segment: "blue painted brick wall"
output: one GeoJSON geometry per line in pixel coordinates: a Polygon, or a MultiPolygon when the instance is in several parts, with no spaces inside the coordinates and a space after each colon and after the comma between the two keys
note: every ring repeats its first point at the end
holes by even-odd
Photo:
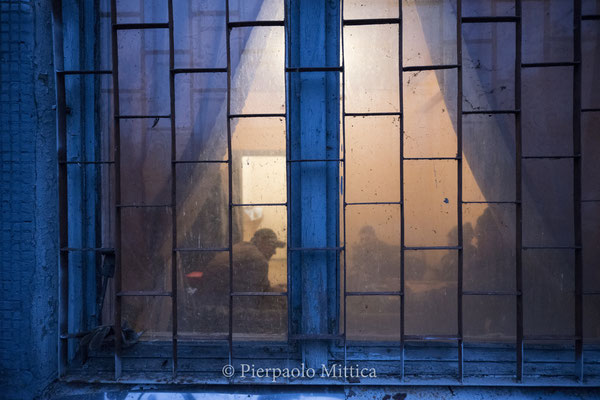
{"type": "Polygon", "coordinates": [[[49,8],[40,1],[0,0],[0,156],[1,160],[0,185],[0,398],[30,398],[55,377],[56,362],[53,353],[56,341],[55,295],[56,258],[54,216],[55,163],[51,162],[55,153],[54,120],[52,108],[54,92],[52,78],[50,20],[49,8]]]}

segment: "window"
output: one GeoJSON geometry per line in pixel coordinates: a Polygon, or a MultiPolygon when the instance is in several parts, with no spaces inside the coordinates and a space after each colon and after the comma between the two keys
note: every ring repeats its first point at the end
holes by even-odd
{"type": "MultiPolygon", "coordinates": [[[[65,6],[54,22],[65,32],[57,64],[61,219],[61,373],[85,380],[224,382],[220,367],[262,360],[270,367],[362,364],[377,371],[378,383],[458,382],[511,384],[558,376],[591,384],[598,381],[598,249],[599,221],[597,173],[598,129],[598,6],[593,2],[536,0],[339,1],[307,2],[214,0],[206,1],[101,1],[97,7],[65,6]]],[[[329,383],[357,382],[355,376],[335,377],[329,383]]]]}

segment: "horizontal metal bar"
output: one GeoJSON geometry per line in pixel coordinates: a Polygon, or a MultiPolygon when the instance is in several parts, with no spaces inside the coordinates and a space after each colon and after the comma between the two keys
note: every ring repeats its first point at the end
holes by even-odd
{"type": "Polygon", "coordinates": [[[525,63],[521,64],[522,69],[523,68],[531,68],[550,67],[559,67],[574,66],[580,63],[578,62],[566,61],[568,62],[552,62],[530,63],[525,63]]]}
{"type": "Polygon", "coordinates": [[[223,248],[175,248],[174,251],[179,252],[222,252],[229,251],[229,250],[228,246],[223,248]]]}
{"type": "Polygon", "coordinates": [[[114,248],[93,248],[89,247],[85,248],[72,248],[69,247],[65,248],[61,248],[60,251],[65,252],[114,252],[114,248]]]}
{"type": "Polygon", "coordinates": [[[457,64],[448,64],[446,65],[439,65],[417,66],[406,66],[401,69],[405,72],[408,72],[415,71],[415,72],[431,70],[437,70],[454,69],[459,67],[459,65],[457,64]]]}
{"type": "Polygon", "coordinates": [[[333,334],[293,334],[288,336],[290,340],[332,340],[343,339],[344,337],[343,335],[333,334]]]}
{"type": "Polygon", "coordinates": [[[233,292],[229,295],[236,297],[254,297],[263,296],[280,297],[287,296],[287,292],[233,292]]]}
{"type": "Polygon", "coordinates": [[[463,248],[460,246],[429,246],[431,247],[425,246],[405,246],[404,249],[405,250],[413,251],[418,250],[459,250],[463,248]]]}
{"type": "Polygon", "coordinates": [[[600,202],[600,199],[585,199],[580,201],[583,203],[594,202],[600,202]]]}
{"type": "Polygon", "coordinates": [[[174,338],[180,341],[229,341],[229,336],[227,335],[201,336],[193,334],[189,335],[179,333],[174,336],[174,338]]]}
{"type": "Polygon", "coordinates": [[[343,251],[345,247],[301,247],[295,248],[291,247],[287,250],[292,251],[302,252],[304,251],[308,252],[313,251],[343,251]]]}
{"type": "Polygon", "coordinates": [[[405,340],[414,341],[420,341],[441,340],[458,340],[461,338],[455,335],[406,335],[404,336],[405,340]]]}
{"type": "Polygon", "coordinates": [[[260,20],[258,21],[241,21],[229,22],[228,25],[229,28],[257,27],[265,27],[280,26],[284,26],[284,20],[260,20]]]}
{"type": "Polygon", "coordinates": [[[174,164],[209,164],[213,163],[220,164],[228,164],[229,161],[225,160],[175,160],[171,162],[174,164]]]}
{"type": "Polygon", "coordinates": [[[581,339],[581,337],[573,335],[524,335],[523,340],[534,341],[544,341],[563,340],[567,341],[568,340],[577,340],[581,339]]]}
{"type": "Polygon", "coordinates": [[[403,160],[408,161],[412,161],[431,160],[459,160],[463,158],[461,157],[404,157],[403,160]]]}
{"type": "Polygon", "coordinates": [[[347,202],[343,204],[346,206],[366,205],[400,205],[403,203],[400,201],[396,201],[394,202],[390,201],[388,202],[384,201],[380,201],[378,202],[347,202]]]}
{"type": "Polygon", "coordinates": [[[344,71],[342,66],[337,66],[335,67],[287,67],[285,68],[285,72],[340,72],[344,71]]]}
{"type": "Polygon", "coordinates": [[[90,332],[88,331],[86,332],[81,332],[62,334],[60,335],[60,339],[80,339],[89,334],[90,332]]]}
{"type": "Polygon", "coordinates": [[[284,113],[266,113],[264,114],[231,114],[230,113],[229,118],[233,119],[248,118],[286,118],[286,114],[284,113]]]}
{"type": "Polygon", "coordinates": [[[522,294],[518,291],[463,291],[462,295],[469,296],[516,296],[522,294]]]}
{"type": "Polygon", "coordinates": [[[528,250],[548,249],[558,249],[573,250],[580,249],[583,247],[581,246],[524,246],[523,249],[528,250]]]}
{"type": "Polygon", "coordinates": [[[312,162],[344,162],[344,159],[337,158],[339,159],[302,159],[286,160],[287,163],[293,163],[312,162]]]}
{"type": "Polygon", "coordinates": [[[600,290],[595,290],[591,291],[583,291],[582,295],[591,295],[589,296],[596,295],[600,295],[600,290]]]}
{"type": "Polygon", "coordinates": [[[346,292],[346,296],[403,296],[403,293],[400,291],[384,291],[380,292],[372,291],[352,291],[350,292],[346,292]]]}
{"type": "Polygon", "coordinates": [[[168,21],[163,23],[117,23],[112,25],[114,30],[124,30],[153,29],[169,29],[169,25],[168,21]]]}
{"type": "Polygon", "coordinates": [[[395,24],[399,24],[402,20],[399,18],[371,18],[369,19],[352,19],[342,20],[342,24],[346,26],[353,26],[374,25],[395,24]]]}
{"type": "Polygon", "coordinates": [[[120,119],[168,119],[172,116],[168,115],[115,115],[115,118],[120,119]]]}
{"type": "Polygon", "coordinates": [[[504,110],[475,110],[463,111],[462,113],[463,115],[467,115],[476,114],[474,115],[483,114],[516,114],[520,112],[520,110],[512,109],[506,109],[504,110]]]}
{"type": "Polygon", "coordinates": [[[287,203],[232,203],[231,206],[234,207],[253,207],[272,206],[287,206],[287,203]]]}
{"type": "Polygon", "coordinates": [[[119,204],[115,206],[118,208],[163,208],[172,207],[172,205],[168,204],[158,204],[154,205],[150,204],[119,204]]]}
{"type": "Polygon", "coordinates": [[[360,112],[358,113],[345,113],[344,116],[347,117],[362,117],[381,116],[400,116],[403,114],[400,112],[360,112]]]}
{"type": "Polygon", "coordinates": [[[62,165],[98,165],[109,164],[113,164],[116,162],[112,161],[59,161],[59,164],[62,165]]]}
{"type": "Polygon", "coordinates": [[[600,20],[600,14],[589,14],[587,15],[582,15],[582,20],[600,20]]]}
{"type": "Polygon", "coordinates": [[[518,22],[521,18],[518,16],[477,16],[475,17],[462,17],[461,20],[462,23],[491,23],[512,22],[518,22]]]}
{"type": "Polygon", "coordinates": [[[163,297],[171,297],[173,293],[169,292],[159,291],[121,291],[116,294],[117,296],[122,297],[138,296],[163,297]]]}
{"type": "Polygon", "coordinates": [[[600,112],[600,108],[585,108],[580,111],[584,112],[600,112]]]}
{"type": "Polygon", "coordinates": [[[227,73],[227,68],[176,68],[172,70],[173,75],[174,74],[199,73],[227,73]]]}
{"type": "Polygon", "coordinates": [[[112,70],[66,70],[64,71],[56,71],[57,74],[61,75],[110,75],[112,74],[112,70]]]}
{"type": "Polygon", "coordinates": [[[523,156],[520,158],[525,159],[570,159],[579,158],[582,156],[580,155],[566,155],[562,156],[523,156]]]}
{"type": "Polygon", "coordinates": [[[461,203],[466,204],[520,204],[520,202],[518,201],[464,201],[461,203]]]}

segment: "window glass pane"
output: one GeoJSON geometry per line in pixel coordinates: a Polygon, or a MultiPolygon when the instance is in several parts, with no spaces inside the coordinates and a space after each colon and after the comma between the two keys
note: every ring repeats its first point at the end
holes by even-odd
{"type": "Polygon", "coordinates": [[[464,115],[463,120],[463,195],[464,201],[515,201],[515,195],[516,167],[515,158],[516,154],[515,137],[515,121],[513,115],[464,115]]]}
{"type": "Polygon", "coordinates": [[[117,23],[139,23],[158,22],[162,23],[167,21],[168,10],[167,9],[167,0],[116,0],[117,18],[117,23]]]}
{"type": "Polygon", "coordinates": [[[143,30],[118,30],[119,89],[120,109],[120,115],[169,115],[169,74],[168,29],[145,29],[143,30]]]}
{"type": "Polygon", "coordinates": [[[480,110],[509,110],[514,109],[515,65],[515,23],[477,23],[463,25],[463,107],[463,111],[480,110]]]}
{"type": "Polygon", "coordinates": [[[574,252],[570,250],[528,250],[523,252],[523,291],[524,335],[574,335],[574,298],[574,252]]]}
{"type": "Polygon", "coordinates": [[[523,156],[564,156],[573,154],[573,141],[572,137],[573,127],[573,85],[573,75],[571,67],[547,67],[543,68],[525,68],[522,73],[522,121],[523,143],[523,156]]]}
{"type": "Polygon", "coordinates": [[[158,208],[126,208],[121,211],[122,236],[121,241],[121,263],[122,291],[171,291],[171,246],[172,242],[171,235],[172,230],[170,210],[165,207],[158,208]]]}
{"type": "Polygon", "coordinates": [[[221,0],[185,1],[179,5],[174,4],[174,26],[175,64],[176,68],[226,68],[226,31],[225,2],[221,0]]]}
{"type": "Polygon", "coordinates": [[[160,296],[149,297],[147,296],[127,296],[122,298],[122,309],[123,333],[125,337],[123,341],[123,347],[130,347],[134,345],[138,342],[159,341],[164,341],[172,339],[172,326],[171,321],[172,305],[170,297],[160,296]]]}
{"type": "Polygon", "coordinates": [[[287,252],[286,248],[287,236],[287,211],[285,206],[262,206],[258,207],[235,207],[233,216],[234,220],[234,245],[233,249],[234,273],[234,290],[244,292],[251,291],[264,292],[262,291],[281,292],[286,291],[287,281],[287,252]]]}
{"type": "Polygon", "coordinates": [[[234,340],[239,341],[258,339],[263,340],[282,341],[287,340],[287,298],[278,296],[256,296],[252,297],[234,297],[233,302],[233,326],[234,340]]]}
{"type": "Polygon", "coordinates": [[[543,0],[541,1],[523,1],[522,8],[522,29],[523,33],[522,48],[523,63],[554,62],[573,61],[573,2],[558,0],[543,0]]]}
{"type": "Polygon", "coordinates": [[[405,185],[405,233],[407,246],[457,246],[457,209],[456,204],[457,188],[456,161],[420,161],[405,161],[404,165],[405,171],[404,181],[405,185]]]}
{"type": "Polygon", "coordinates": [[[600,136],[598,133],[600,130],[600,112],[582,113],[582,198],[585,200],[600,200],[600,179],[598,179],[598,171],[600,171],[600,136]]]}
{"type": "Polygon", "coordinates": [[[233,184],[233,203],[253,204],[260,203],[286,203],[286,141],[285,118],[244,118],[232,120],[233,184]]]}
{"type": "Polygon", "coordinates": [[[600,237],[600,202],[590,202],[582,204],[582,239],[584,252],[582,252],[583,260],[583,291],[600,291],[600,247],[598,242],[600,237]]]}
{"type": "Polygon", "coordinates": [[[177,242],[179,248],[222,248],[228,246],[228,179],[227,166],[223,164],[178,164],[176,168],[177,182],[176,186],[177,210],[177,242]]]}
{"type": "Polygon", "coordinates": [[[171,183],[171,148],[170,124],[168,119],[161,119],[157,122],[150,119],[129,119],[120,121],[121,141],[121,202],[126,205],[136,204],[157,205],[166,205],[171,203],[170,187],[171,183]]]}
{"type": "Polygon", "coordinates": [[[515,0],[491,0],[487,1],[475,0],[462,0],[462,16],[513,16],[515,13],[515,0]]]}
{"type": "Polygon", "coordinates": [[[516,296],[466,296],[463,298],[464,328],[464,333],[466,340],[471,341],[504,342],[515,340],[516,326],[516,296]]]}
{"type": "Polygon", "coordinates": [[[285,113],[284,44],[284,27],[253,27],[251,28],[238,28],[231,30],[231,66],[232,70],[231,91],[231,110],[232,114],[267,113],[285,113]]]}
{"type": "Polygon", "coordinates": [[[401,227],[400,214],[400,205],[358,205],[346,207],[347,260],[347,291],[400,291],[400,231],[401,227]]]}
{"type": "MultiPolygon", "coordinates": [[[[600,61],[598,57],[598,49],[600,46],[600,25],[597,21],[582,21],[582,79],[584,83],[582,86],[582,108],[600,108],[600,79],[598,79],[598,71],[600,61]]],[[[600,9],[594,13],[600,15],[600,9]]]]}
{"type": "Polygon", "coordinates": [[[351,296],[347,298],[347,340],[366,341],[396,341],[400,340],[400,296],[351,296]]]}
{"type": "Polygon", "coordinates": [[[406,251],[405,256],[405,321],[406,325],[405,333],[409,335],[455,335],[457,331],[457,267],[458,259],[456,250],[430,250],[428,251],[406,251]]]}
{"type": "Polygon", "coordinates": [[[284,14],[284,0],[233,0],[235,1],[230,1],[229,6],[230,21],[251,21],[266,20],[270,21],[279,20],[283,20],[284,14]]]}
{"type": "Polygon", "coordinates": [[[176,134],[177,160],[182,161],[213,160],[227,160],[227,126],[226,105],[227,87],[225,74],[178,74],[175,78],[176,134]]]}
{"type": "Polygon", "coordinates": [[[344,18],[349,19],[372,18],[391,18],[398,17],[398,0],[344,0],[344,18]]]}
{"type": "Polygon", "coordinates": [[[432,0],[428,1],[412,0],[403,0],[403,66],[418,66],[452,64],[456,64],[456,0],[432,0]]]}
{"type": "Polygon", "coordinates": [[[347,26],[344,30],[344,44],[346,112],[399,112],[399,100],[398,89],[399,85],[398,36],[398,25],[394,24],[387,25],[359,26],[347,26]],[[376,47],[372,43],[377,43],[376,47]]]}
{"type": "Polygon", "coordinates": [[[228,335],[229,311],[229,252],[180,252],[178,256],[178,330],[189,337],[198,336],[221,336],[228,335]],[[219,269],[217,264],[214,260],[223,260],[223,268],[219,269]]]}
{"type": "Polygon", "coordinates": [[[469,204],[463,206],[463,241],[464,263],[463,282],[464,290],[481,291],[515,291],[516,285],[515,279],[516,273],[515,226],[516,222],[515,205],[485,204],[469,204]]]}
{"type": "Polygon", "coordinates": [[[583,311],[583,335],[585,340],[597,342],[600,338],[600,319],[597,317],[600,313],[600,295],[584,296],[583,311]]]}
{"type": "Polygon", "coordinates": [[[346,201],[351,202],[384,201],[400,201],[400,134],[399,119],[395,117],[353,117],[346,119],[346,144],[347,148],[346,155],[347,160],[346,171],[346,201]]]}
{"type": "Polygon", "coordinates": [[[523,161],[523,242],[525,246],[572,246],[574,242],[573,193],[573,160],[544,160],[533,159],[523,161]]]}
{"type": "Polygon", "coordinates": [[[455,157],[457,153],[456,128],[457,109],[456,104],[457,82],[457,70],[447,70],[443,71],[404,72],[404,140],[406,157],[455,157]]]}

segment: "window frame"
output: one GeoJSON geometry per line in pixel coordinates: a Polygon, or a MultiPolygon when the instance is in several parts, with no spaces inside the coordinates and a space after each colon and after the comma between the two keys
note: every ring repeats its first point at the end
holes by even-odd
{"type": "MultiPolygon", "coordinates": [[[[300,347],[289,351],[300,351],[302,360],[317,364],[322,360],[331,361],[327,354],[332,351],[339,351],[343,348],[344,364],[348,362],[345,336],[346,328],[341,334],[338,330],[340,318],[346,324],[346,302],[347,294],[345,281],[342,294],[338,284],[341,274],[339,257],[307,258],[306,262],[291,254],[288,246],[288,310],[294,310],[288,318],[290,322],[288,334],[295,343],[301,343],[300,347]],[[324,268],[327,272],[328,281],[327,290],[327,307],[316,301],[315,295],[324,289],[318,284],[319,270],[324,268]],[[307,276],[303,276],[297,268],[302,265],[312,265],[315,270],[307,276]],[[300,326],[314,319],[315,325],[304,331],[300,326]],[[304,305],[310,311],[304,314],[300,310],[304,305]],[[343,347],[334,344],[343,338],[343,347]],[[299,288],[294,286],[299,284],[308,286],[299,288]],[[327,328],[325,333],[322,329],[325,325],[327,328]],[[342,308],[344,315],[339,315],[342,308]],[[295,293],[303,293],[300,297],[295,293]],[[332,280],[336,285],[331,285],[332,280]],[[338,303],[343,301],[343,306],[338,303]]],[[[337,136],[345,153],[345,117],[344,100],[343,37],[343,30],[345,26],[353,26],[386,23],[399,23],[399,54],[401,75],[399,92],[400,98],[400,110],[397,114],[401,117],[403,100],[402,89],[402,72],[433,69],[455,68],[459,70],[458,113],[462,116],[462,77],[460,61],[455,65],[447,65],[412,67],[402,67],[402,2],[399,2],[399,18],[380,20],[369,19],[348,21],[340,18],[343,10],[338,9],[337,13],[329,14],[326,21],[335,23],[328,26],[327,42],[322,54],[325,58],[320,60],[322,65],[312,65],[296,64],[296,60],[302,60],[301,56],[295,52],[301,53],[307,50],[306,44],[298,48],[294,47],[294,40],[300,42],[300,38],[288,32],[289,12],[297,6],[298,15],[302,12],[318,12],[318,7],[311,11],[308,7],[293,3],[293,8],[286,0],[286,16],[282,22],[286,29],[286,38],[289,34],[290,47],[286,46],[286,88],[295,87],[300,96],[306,95],[309,100],[304,99],[304,104],[320,102],[310,100],[317,99],[323,93],[304,93],[296,87],[299,79],[294,78],[295,74],[317,74],[326,78],[339,73],[338,78],[326,79],[325,91],[327,99],[332,95],[331,90],[336,91],[342,81],[342,133],[337,136]],[[330,52],[339,45],[342,47],[342,65],[337,67],[337,52],[330,52]]],[[[69,287],[69,248],[68,215],[69,201],[67,175],[67,166],[71,163],[82,163],[67,160],[67,127],[66,76],[73,75],[104,74],[118,76],[118,65],[111,71],[77,70],[64,70],[64,56],[62,46],[55,46],[55,61],[57,89],[57,121],[59,185],[60,254],[60,337],[59,341],[60,375],[65,376],[68,369],[69,349],[69,341],[75,338],[78,333],[69,333],[69,287]]],[[[527,338],[523,336],[522,252],[523,248],[522,243],[521,176],[521,161],[522,157],[520,144],[521,138],[520,116],[521,68],[540,66],[544,63],[534,64],[522,64],[521,59],[521,43],[522,39],[521,22],[521,0],[516,0],[517,7],[515,17],[462,17],[459,5],[457,12],[457,59],[461,61],[462,43],[462,24],[487,22],[508,23],[514,24],[517,32],[515,45],[517,55],[515,65],[515,119],[517,134],[517,170],[516,174],[517,190],[515,203],[517,223],[517,286],[514,295],[517,300],[517,338],[514,353],[517,362],[511,362],[516,366],[515,376],[516,380],[501,380],[502,384],[523,384],[525,356],[524,351],[527,340],[548,340],[548,338],[527,338]]],[[[301,101],[294,105],[293,96],[288,89],[286,94],[287,108],[287,142],[286,150],[287,160],[286,167],[288,178],[288,233],[288,242],[292,247],[292,251],[300,250],[314,251],[316,247],[311,247],[303,242],[298,247],[294,246],[297,235],[314,234],[304,228],[296,231],[289,227],[295,223],[302,227],[304,213],[300,213],[300,208],[292,208],[293,192],[303,188],[296,185],[302,180],[293,177],[292,166],[295,162],[316,162],[313,160],[296,158],[301,152],[294,154],[298,149],[289,144],[297,134],[305,137],[312,132],[320,132],[314,127],[309,128],[308,132],[296,130],[300,120],[305,121],[301,101]]],[[[457,341],[457,378],[460,383],[465,383],[464,370],[465,357],[463,353],[462,316],[462,297],[466,294],[462,287],[462,204],[467,203],[462,200],[462,157],[455,157],[458,171],[458,192],[457,196],[458,212],[458,245],[451,248],[458,251],[458,308],[459,330],[457,338],[443,337],[409,337],[402,332],[399,359],[387,360],[399,363],[401,384],[405,383],[404,364],[411,361],[406,358],[404,351],[413,347],[407,342],[433,340],[440,343],[440,354],[445,354],[449,348],[443,344],[449,340],[457,341]]],[[[575,315],[576,332],[573,338],[553,338],[557,340],[574,340],[575,368],[574,375],[577,379],[578,384],[585,384],[584,378],[582,309],[583,305],[581,243],[581,158],[572,156],[574,165],[574,194],[576,234],[574,248],[576,263],[575,279],[576,305],[575,315]]],[[[581,1],[575,0],[575,11],[574,60],[563,63],[573,67],[574,81],[574,95],[573,100],[574,117],[573,121],[574,131],[574,154],[581,153],[581,59],[581,22],[583,18],[581,12],[581,1]]],[[[145,26],[152,29],[169,29],[171,82],[170,87],[171,106],[170,111],[173,157],[172,161],[175,161],[175,103],[174,72],[173,17],[172,0],[169,0],[169,22],[145,26]]],[[[322,243],[319,248],[326,252],[333,251],[336,255],[346,247],[346,243],[339,243],[341,233],[337,219],[339,213],[335,212],[336,217],[333,226],[335,232],[332,237],[331,224],[327,226],[325,236],[327,243],[322,243]],[[337,243],[333,246],[330,239],[334,236],[337,243]]],[[[177,303],[176,299],[177,285],[176,251],[174,250],[171,264],[173,286],[172,290],[173,312],[173,336],[177,336],[177,303]]],[[[322,193],[325,199],[323,203],[329,212],[338,209],[340,188],[328,184],[327,189],[328,194],[322,193]]],[[[65,11],[60,0],[53,2],[55,18],[55,40],[63,44],[62,29],[62,15],[65,11]]],[[[328,126],[323,130],[335,136],[337,132],[335,126],[339,127],[339,112],[321,109],[326,115],[325,121],[328,126]]],[[[122,377],[120,342],[120,324],[115,324],[116,338],[115,379],[122,377]]],[[[112,38],[113,50],[113,61],[117,58],[116,30],[121,28],[126,29],[133,29],[135,24],[117,24],[116,16],[112,16],[113,32],[112,38]]],[[[341,158],[344,171],[343,175],[345,179],[345,154],[340,157],[338,152],[339,144],[324,156],[325,163],[333,162],[339,163],[341,158]]],[[[233,242],[232,233],[231,166],[229,172],[230,191],[229,212],[229,243],[230,261],[233,242]]],[[[404,301],[404,251],[409,249],[405,245],[402,231],[402,256],[401,260],[402,287],[400,293],[402,305],[404,301]]],[[[250,23],[240,22],[230,23],[227,11],[227,44],[229,57],[229,35],[232,27],[245,26],[254,26],[250,23]]],[[[458,155],[462,152],[462,118],[457,118],[457,137],[458,155]]],[[[232,301],[230,295],[230,319],[229,360],[232,361],[233,347],[231,317],[232,301]]],[[[177,375],[177,339],[173,339],[173,374],[177,375]]],[[[176,237],[176,212],[173,212],[173,249],[177,248],[176,237]]],[[[115,145],[115,167],[119,168],[120,150],[118,141],[115,145]]],[[[280,21],[259,22],[255,26],[281,26],[280,21]]],[[[231,164],[231,135],[230,118],[228,118],[229,163],[231,164]]],[[[339,172],[334,168],[327,169],[327,174],[330,180],[334,175],[336,182],[339,172]]],[[[116,317],[120,321],[120,296],[116,295],[116,317]]],[[[117,271],[115,276],[119,277],[120,253],[117,245],[116,254],[117,271]]],[[[118,78],[113,100],[118,111],[118,78]]],[[[120,226],[120,207],[116,206],[117,217],[115,225],[120,226]]],[[[228,59],[228,89],[230,89],[231,71],[230,62],[228,59]]],[[[172,179],[172,200],[175,205],[175,179],[172,179]]],[[[345,199],[345,186],[341,194],[344,210],[348,204],[345,199]]],[[[115,119],[116,138],[118,135],[119,115],[115,119]]],[[[115,291],[120,293],[120,281],[117,277],[115,291]]],[[[333,110],[338,106],[338,102],[326,102],[322,104],[333,105],[333,110]]],[[[119,176],[117,172],[115,186],[120,187],[119,176]]],[[[403,168],[404,156],[401,149],[401,172],[403,168]]],[[[370,362],[377,361],[366,355],[365,361],[370,362]]],[[[317,21],[312,21],[313,27],[321,28],[317,21]]],[[[403,135],[403,119],[401,119],[400,135],[403,135]]],[[[488,110],[480,113],[494,113],[498,110],[488,110]]],[[[175,162],[172,166],[172,176],[175,176],[175,162]]],[[[91,248],[92,251],[106,251],[106,249],[91,248]]],[[[405,188],[401,177],[401,192],[405,188]]],[[[404,205],[400,202],[401,210],[404,214],[404,205]]],[[[344,261],[343,277],[346,277],[344,261]]],[[[118,233],[114,239],[119,242],[118,233]]],[[[383,383],[391,383],[386,378],[383,383]]],[[[119,204],[118,194],[115,202],[119,204]]],[[[484,379],[483,384],[491,382],[484,379]]],[[[339,6],[339,2],[330,2],[339,6]]],[[[596,350],[592,350],[590,354],[595,354],[596,350]]],[[[117,1],[112,0],[113,7],[117,1]]],[[[346,254],[344,250],[343,255],[345,261],[346,254]]],[[[411,384],[419,383],[412,380],[411,384]]],[[[401,325],[403,331],[404,327],[403,321],[401,325]]],[[[346,186],[345,180],[341,185],[346,186]]],[[[345,210],[342,218],[345,219],[345,210]]],[[[405,228],[402,221],[402,230],[405,228]]],[[[435,382],[448,382],[443,380],[435,382]]],[[[344,232],[343,238],[347,238],[344,232]]],[[[418,344],[415,348],[421,348],[418,344]]],[[[100,161],[106,163],[111,161],[100,161]]],[[[460,6],[461,1],[457,0],[460,6]]]]}

